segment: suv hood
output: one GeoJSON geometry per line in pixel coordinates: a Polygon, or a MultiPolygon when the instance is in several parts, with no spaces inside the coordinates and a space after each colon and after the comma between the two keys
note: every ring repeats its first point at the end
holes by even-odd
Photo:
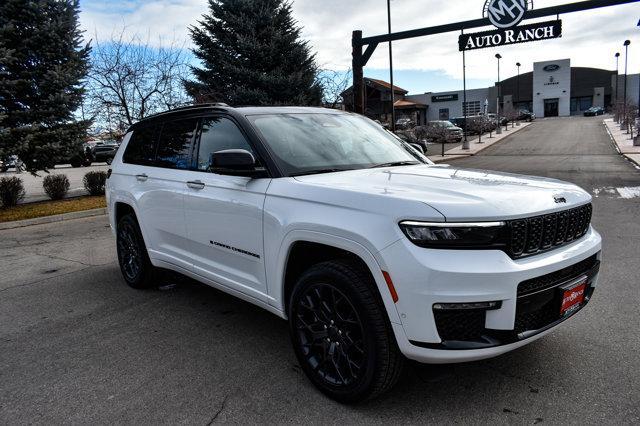
{"type": "Polygon", "coordinates": [[[455,168],[445,165],[416,165],[408,166],[358,170],[296,177],[295,179],[303,183],[386,197],[417,201],[424,203],[439,211],[448,221],[493,220],[505,220],[531,216],[563,210],[590,202],[591,196],[576,185],[554,179],[480,170],[455,168]]]}

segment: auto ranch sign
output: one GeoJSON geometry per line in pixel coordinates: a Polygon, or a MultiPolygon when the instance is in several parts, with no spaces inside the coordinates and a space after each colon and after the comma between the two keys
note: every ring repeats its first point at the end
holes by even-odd
{"type": "Polygon", "coordinates": [[[459,50],[462,51],[493,47],[535,41],[557,38],[561,37],[562,33],[562,25],[561,20],[551,21],[519,26],[513,29],[497,30],[468,34],[459,35],[459,50]]]}
{"type": "Polygon", "coordinates": [[[557,38],[562,37],[562,24],[561,20],[542,22],[527,25],[517,26],[524,17],[525,12],[530,6],[527,0],[488,0],[485,4],[483,14],[498,29],[496,30],[467,34],[460,34],[459,39],[459,50],[462,51],[493,47],[535,41],[557,38]]]}

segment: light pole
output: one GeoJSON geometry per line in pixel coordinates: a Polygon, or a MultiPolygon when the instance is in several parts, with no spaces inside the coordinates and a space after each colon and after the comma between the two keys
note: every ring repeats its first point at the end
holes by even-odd
{"type": "MultiPolygon", "coordinates": [[[[395,103],[394,91],[393,70],[392,47],[392,42],[390,39],[389,44],[389,53],[390,73],[391,95],[391,107],[392,119],[391,128],[394,133],[396,129],[395,108],[394,102],[395,103]]],[[[388,30],[389,36],[391,33],[391,22],[390,1],[392,0],[387,0],[388,24],[388,30]]]]}
{"type": "MultiPolygon", "coordinates": [[[[518,62],[516,63],[517,69],[517,91],[516,96],[518,104],[520,101],[520,68],[521,64],[518,62]]],[[[518,119],[516,121],[516,126],[520,126],[520,120],[518,119]]],[[[520,112],[519,114],[519,110],[515,110],[518,114],[518,118],[519,118],[520,112]]]]}
{"type": "MultiPolygon", "coordinates": [[[[462,149],[466,150],[470,149],[467,132],[467,123],[468,107],[466,93],[466,65],[465,50],[462,51],[463,67],[463,103],[464,129],[463,128],[464,137],[462,147],[462,149]]],[[[464,34],[464,30],[461,30],[461,33],[464,34]]]]}
{"type": "Polygon", "coordinates": [[[628,51],[628,47],[630,44],[630,40],[625,40],[624,44],[625,50],[625,75],[624,84],[623,107],[623,115],[621,123],[621,130],[627,129],[627,133],[629,132],[627,124],[626,108],[627,104],[627,79],[628,51]]]}
{"type": "Polygon", "coordinates": [[[520,82],[519,84],[520,69],[521,63],[517,62],[516,64],[517,68],[517,91],[516,96],[517,102],[520,102],[520,82]]]}
{"type": "Polygon", "coordinates": [[[497,60],[498,82],[497,81],[498,86],[498,90],[496,104],[496,123],[497,125],[496,130],[496,134],[501,134],[502,132],[500,118],[500,107],[499,109],[501,91],[500,76],[500,59],[502,59],[502,57],[498,52],[495,56],[497,60]]]}
{"type": "Polygon", "coordinates": [[[617,123],[618,123],[620,114],[619,115],[618,94],[618,90],[619,68],[619,61],[620,53],[616,51],[615,55],[616,63],[615,86],[614,103],[613,101],[614,109],[614,118],[617,123]]]}

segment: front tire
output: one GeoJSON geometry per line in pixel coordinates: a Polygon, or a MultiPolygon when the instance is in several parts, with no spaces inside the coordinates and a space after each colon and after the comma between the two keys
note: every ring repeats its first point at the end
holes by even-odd
{"type": "Polygon", "coordinates": [[[295,352],[302,369],[316,387],[331,398],[344,403],[352,403],[373,398],[390,389],[397,381],[403,369],[404,359],[398,348],[386,311],[378,294],[376,286],[367,270],[355,262],[347,261],[330,261],[315,265],[305,272],[297,281],[290,300],[289,319],[291,336],[295,352]]]}
{"type": "Polygon", "coordinates": [[[123,277],[129,286],[139,289],[152,287],[154,280],[155,269],[151,263],[147,251],[137,220],[132,214],[125,214],[119,221],[117,225],[117,237],[116,239],[118,260],[123,277]]]}

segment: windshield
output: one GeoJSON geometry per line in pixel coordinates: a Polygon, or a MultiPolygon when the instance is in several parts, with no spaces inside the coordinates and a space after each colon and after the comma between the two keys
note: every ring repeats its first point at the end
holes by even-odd
{"type": "Polygon", "coordinates": [[[348,114],[312,113],[299,114],[283,114],[251,115],[247,117],[261,134],[272,152],[278,165],[286,175],[292,176],[313,173],[360,169],[385,165],[429,164],[425,157],[376,123],[364,117],[348,114]]]}

